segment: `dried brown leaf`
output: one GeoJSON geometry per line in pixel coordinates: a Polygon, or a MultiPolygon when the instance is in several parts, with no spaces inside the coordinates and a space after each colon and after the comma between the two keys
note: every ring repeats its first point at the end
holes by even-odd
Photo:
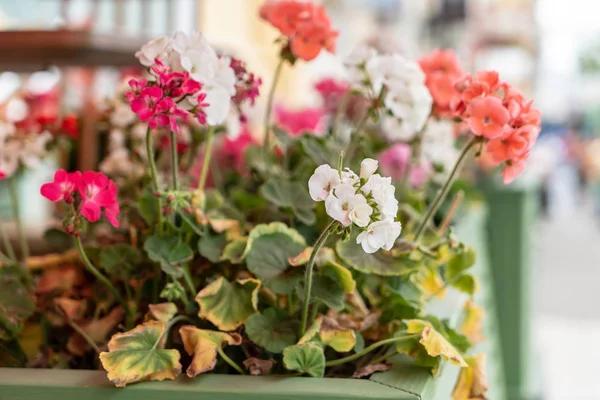
{"type": "Polygon", "coordinates": [[[361,368],[355,372],[352,376],[352,378],[359,379],[368,377],[377,372],[382,372],[390,370],[392,368],[392,364],[388,361],[383,361],[385,362],[375,364],[371,364],[361,368]]]}
{"type": "Polygon", "coordinates": [[[254,358],[250,358],[242,362],[246,368],[247,368],[251,375],[256,375],[254,376],[263,375],[268,375],[273,367],[276,363],[273,359],[265,360],[254,358]]]}

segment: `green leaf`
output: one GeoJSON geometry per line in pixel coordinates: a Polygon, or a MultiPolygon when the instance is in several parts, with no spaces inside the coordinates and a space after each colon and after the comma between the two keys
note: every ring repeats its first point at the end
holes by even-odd
{"type": "Polygon", "coordinates": [[[250,316],[257,313],[258,293],[261,283],[255,279],[239,280],[230,283],[225,278],[221,277],[210,284],[198,293],[196,297],[196,302],[200,305],[199,317],[207,319],[222,331],[233,331],[246,322],[250,316]]]}
{"type": "Polygon", "coordinates": [[[155,224],[158,213],[159,212],[157,198],[155,197],[151,188],[147,188],[143,192],[138,204],[139,204],[139,211],[141,215],[149,226],[151,226],[155,224]]]}
{"type": "Polygon", "coordinates": [[[351,271],[347,269],[343,266],[336,262],[331,261],[327,261],[319,271],[321,275],[329,277],[335,281],[339,282],[342,288],[345,293],[352,293],[356,288],[356,283],[352,275],[351,271]]]}
{"type": "Polygon", "coordinates": [[[365,348],[365,342],[364,338],[360,332],[356,331],[355,330],[356,339],[356,343],[354,347],[354,351],[356,352],[360,352],[364,350],[365,348]]]}
{"type": "Polygon", "coordinates": [[[141,251],[126,244],[118,244],[112,246],[103,248],[99,255],[100,261],[100,265],[109,275],[122,277],[129,276],[136,268],[142,260],[141,251]]]}
{"type": "Polygon", "coordinates": [[[456,279],[451,283],[451,286],[460,291],[467,294],[472,296],[477,292],[478,288],[478,282],[476,278],[472,275],[468,274],[464,274],[456,279]]]}
{"type": "Polygon", "coordinates": [[[27,361],[27,357],[19,343],[18,339],[13,339],[11,340],[0,340],[0,368],[18,368],[25,367],[27,361]]]}
{"type": "Polygon", "coordinates": [[[266,205],[266,200],[262,196],[250,193],[245,190],[241,188],[233,188],[230,193],[230,197],[234,205],[242,211],[246,213],[251,211],[263,209],[266,205]]]}
{"type": "Polygon", "coordinates": [[[247,321],[245,325],[245,329],[248,336],[253,342],[263,347],[268,351],[274,353],[280,353],[287,347],[295,344],[298,338],[296,333],[298,326],[297,321],[290,320],[289,316],[282,310],[277,308],[268,308],[261,314],[252,315],[247,321]]]}
{"type": "Polygon", "coordinates": [[[30,295],[27,288],[24,283],[23,273],[18,266],[3,266],[0,270],[0,339],[10,339],[19,334],[23,327],[23,322],[33,314],[35,310],[35,304],[30,295]]]}
{"type": "Polygon", "coordinates": [[[61,229],[52,228],[45,231],[43,237],[44,241],[48,247],[49,252],[53,252],[60,253],[64,252],[74,247],[73,237],[61,229]]]}
{"type": "Polygon", "coordinates": [[[447,264],[445,273],[445,277],[448,282],[452,280],[474,265],[476,260],[476,254],[473,248],[467,246],[462,252],[451,257],[447,264]]]}
{"type": "MultiPolygon", "coordinates": [[[[341,310],[344,306],[344,292],[341,285],[337,282],[329,277],[316,275],[313,279],[313,283],[310,302],[312,303],[316,301],[321,301],[329,308],[336,310],[341,310]]],[[[296,291],[301,301],[304,301],[304,285],[302,281],[296,286],[296,291]]]]}
{"type": "Polygon", "coordinates": [[[288,347],[283,351],[283,360],[285,367],[289,370],[297,371],[315,377],[323,377],[325,369],[325,357],[322,347],[312,342],[288,347]]]}
{"type": "Polygon", "coordinates": [[[268,287],[270,281],[282,276],[289,266],[289,258],[296,256],[307,247],[304,239],[296,230],[289,228],[284,224],[280,222],[275,222],[268,225],[264,224],[256,226],[249,234],[247,245],[242,257],[245,258],[248,269],[253,273],[268,287]]]}
{"type": "Polygon", "coordinates": [[[385,276],[394,276],[405,275],[410,273],[420,266],[420,262],[409,259],[408,256],[394,256],[388,252],[381,250],[372,254],[365,253],[361,246],[356,243],[356,237],[359,232],[354,232],[348,241],[339,240],[336,245],[336,251],[338,255],[347,265],[356,270],[364,273],[385,276]]]}
{"type": "Polygon", "coordinates": [[[205,233],[206,228],[198,223],[195,217],[191,215],[184,210],[182,210],[178,213],[184,222],[182,229],[186,232],[193,232],[202,237],[205,233]]]}
{"type": "Polygon", "coordinates": [[[201,255],[206,258],[213,263],[221,262],[222,255],[225,248],[228,243],[228,241],[225,234],[219,234],[209,233],[200,238],[198,245],[198,249],[201,255]]]}
{"type": "Polygon", "coordinates": [[[260,189],[261,194],[271,203],[279,207],[292,210],[298,219],[305,224],[310,225],[314,223],[316,218],[313,210],[315,206],[315,202],[311,198],[309,194],[305,183],[284,181],[280,179],[272,178],[267,181],[260,189]]]}
{"type": "Polygon", "coordinates": [[[149,321],[127,332],[115,334],[108,343],[108,352],[100,353],[100,360],[104,368],[108,373],[108,377],[117,387],[123,387],[130,383],[148,380],[160,381],[167,379],[174,379],[181,373],[180,355],[177,350],[164,350],[165,334],[165,324],[161,322],[149,321]]]}
{"type": "Polygon", "coordinates": [[[177,236],[158,236],[154,235],[149,237],[144,244],[144,248],[151,260],[160,263],[162,270],[166,273],[174,278],[179,278],[184,275],[180,265],[189,261],[193,258],[193,252],[190,246],[185,243],[177,236]]]}
{"type": "Polygon", "coordinates": [[[248,238],[246,237],[241,237],[235,239],[227,244],[223,250],[221,258],[234,264],[240,264],[242,261],[242,256],[246,247],[248,238]]]}

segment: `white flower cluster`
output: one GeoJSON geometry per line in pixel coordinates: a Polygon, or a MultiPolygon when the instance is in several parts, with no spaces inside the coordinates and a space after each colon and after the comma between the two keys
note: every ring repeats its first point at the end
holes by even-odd
{"type": "Polygon", "coordinates": [[[421,156],[424,161],[426,160],[441,168],[443,172],[436,178],[444,179],[449,173],[459,156],[459,151],[455,145],[456,141],[454,133],[454,125],[451,121],[441,120],[435,120],[432,118],[427,124],[421,140],[421,156]]]}
{"type": "MultiPolygon", "coordinates": [[[[169,67],[171,72],[188,72],[191,78],[202,84],[202,93],[206,94],[204,101],[210,105],[205,110],[208,124],[213,125],[223,124],[229,114],[231,106],[231,97],[235,95],[235,86],[236,80],[234,71],[230,66],[231,58],[223,56],[219,57],[215,51],[209,44],[204,36],[198,32],[187,34],[183,32],[177,32],[172,36],[166,36],[149,42],[143,46],[135,55],[143,66],[152,67],[157,59],[169,67]]],[[[186,97],[186,103],[181,107],[191,109],[198,104],[198,97],[186,97]]]]}
{"type": "Polygon", "coordinates": [[[366,253],[373,253],[380,249],[390,250],[393,246],[401,231],[401,222],[394,222],[398,211],[398,202],[395,197],[395,188],[391,183],[391,178],[375,174],[378,168],[378,161],[371,159],[365,159],[361,164],[360,177],[348,169],[340,172],[325,164],[318,167],[309,180],[309,193],[314,201],[325,201],[326,211],[328,215],[345,227],[353,224],[364,230],[357,236],[357,241],[366,253]]]}
{"type": "Polygon", "coordinates": [[[52,139],[52,135],[47,131],[40,134],[36,132],[28,133],[18,131],[13,123],[0,121],[0,172],[9,177],[18,171],[20,167],[30,168],[34,168],[38,166],[41,159],[48,155],[47,145],[52,139]]]}
{"type": "Polygon", "coordinates": [[[422,129],[431,112],[432,106],[432,98],[428,89],[425,85],[425,75],[417,63],[398,54],[378,54],[374,49],[367,47],[358,47],[348,58],[345,63],[354,88],[358,90],[368,98],[376,99],[384,86],[386,91],[384,103],[389,115],[383,120],[384,132],[390,141],[406,140],[411,138],[422,129]]]}

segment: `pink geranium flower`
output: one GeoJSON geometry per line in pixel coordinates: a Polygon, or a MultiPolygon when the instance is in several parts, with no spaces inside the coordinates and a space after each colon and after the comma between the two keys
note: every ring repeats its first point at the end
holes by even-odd
{"type": "Polygon", "coordinates": [[[534,125],[527,125],[520,128],[512,130],[499,138],[489,141],[485,150],[490,154],[492,160],[497,164],[513,159],[519,159],[527,154],[537,139],[540,130],[534,125]]]}
{"type": "Polygon", "coordinates": [[[325,114],[323,108],[306,108],[299,110],[291,110],[280,106],[275,108],[276,125],[287,132],[290,136],[299,136],[305,133],[316,134],[320,134],[322,129],[322,124],[325,114]]]}
{"type": "Polygon", "coordinates": [[[99,172],[87,171],[82,175],[80,184],[78,189],[82,200],[81,209],[81,215],[91,222],[99,221],[102,208],[113,206],[116,201],[116,188],[113,184],[109,186],[109,179],[103,174],[99,172]]]}
{"type": "Polygon", "coordinates": [[[119,203],[115,201],[115,202],[106,207],[104,211],[105,212],[105,216],[110,223],[116,228],[120,227],[119,226],[119,222],[117,218],[120,213],[120,208],[119,203]]]}
{"type": "Polygon", "coordinates": [[[521,172],[523,172],[526,166],[526,162],[527,156],[523,157],[523,158],[515,160],[511,160],[507,162],[501,173],[503,180],[503,184],[508,184],[512,182],[521,172]]]}
{"type": "MultiPolygon", "coordinates": [[[[392,146],[380,154],[378,158],[381,172],[384,176],[389,176],[394,180],[400,182],[404,179],[407,169],[411,161],[411,146],[405,143],[399,143],[392,146]]],[[[408,179],[411,187],[416,188],[421,187],[427,180],[432,175],[433,169],[430,163],[425,161],[416,163],[411,167],[408,179]]]]}
{"type": "Polygon", "coordinates": [[[467,121],[471,129],[475,135],[482,136],[488,139],[494,139],[501,136],[504,132],[504,129],[510,118],[509,114],[499,98],[492,96],[485,96],[487,97],[475,99],[468,104],[467,111],[469,117],[467,121]]]}
{"type": "Polygon", "coordinates": [[[53,182],[46,183],[42,185],[40,190],[41,194],[52,202],[56,202],[64,200],[68,203],[73,202],[73,195],[78,188],[81,178],[81,173],[77,172],[69,174],[63,169],[62,169],[55,172],[54,178],[53,182]]]}
{"type": "Polygon", "coordinates": [[[138,97],[134,98],[130,103],[131,108],[140,118],[141,122],[146,122],[156,114],[158,106],[163,98],[163,90],[156,86],[151,86],[143,89],[138,97]]]}

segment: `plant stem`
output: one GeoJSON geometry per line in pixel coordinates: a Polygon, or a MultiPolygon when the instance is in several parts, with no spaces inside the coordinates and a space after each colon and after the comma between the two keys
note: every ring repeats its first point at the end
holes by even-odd
{"type": "Polygon", "coordinates": [[[198,186],[198,190],[202,192],[205,187],[209,169],[210,165],[213,143],[214,139],[215,127],[213,126],[209,126],[207,136],[205,147],[203,164],[199,181],[198,186]]]}
{"type": "Polygon", "coordinates": [[[87,256],[83,247],[80,237],[76,236],[75,239],[76,246],[79,252],[81,260],[89,271],[101,282],[105,285],[124,309],[127,316],[131,316],[130,315],[129,305],[124,301],[122,297],[110,281],[99,271],[95,268],[87,256]]]}
{"type": "MultiPolygon", "coordinates": [[[[148,161],[150,169],[153,189],[156,193],[159,189],[159,185],[156,164],[154,158],[154,150],[152,140],[151,128],[148,127],[146,135],[146,145],[148,161]]],[[[160,198],[157,198],[158,217],[158,229],[159,233],[162,233],[163,227],[162,202],[160,198]]]]}
{"type": "Polygon", "coordinates": [[[351,94],[351,90],[349,88],[344,94],[341,100],[337,110],[334,122],[332,129],[332,137],[336,137],[340,126],[344,117],[350,98],[351,94]]]}
{"type": "Polygon", "coordinates": [[[179,190],[179,162],[177,149],[176,136],[175,132],[171,131],[170,134],[171,148],[172,166],[173,186],[175,191],[179,190]]]}
{"type": "Polygon", "coordinates": [[[393,351],[393,352],[386,353],[376,358],[369,363],[371,364],[378,364],[389,359],[399,354],[397,351],[393,351]]]}
{"type": "Polygon", "coordinates": [[[450,174],[442,187],[433,203],[428,208],[425,216],[417,229],[414,240],[416,243],[424,232],[426,227],[430,220],[437,210],[439,206],[445,198],[464,160],[473,146],[476,144],[479,139],[478,137],[474,136],[465,146],[462,150],[450,174]]]}
{"type": "Polygon", "coordinates": [[[218,345],[217,350],[218,352],[221,357],[225,361],[233,368],[242,375],[246,375],[246,374],[243,369],[227,356],[220,345],[219,347],[218,345]]]}
{"type": "Polygon", "coordinates": [[[270,126],[271,118],[274,96],[278,82],[280,78],[284,63],[285,63],[285,59],[281,58],[275,70],[273,81],[267,100],[267,106],[265,114],[264,127],[264,145],[263,149],[265,154],[264,153],[265,160],[269,154],[270,148],[270,126]]]}
{"type": "Polygon", "coordinates": [[[456,194],[453,199],[450,207],[447,213],[439,227],[438,231],[438,235],[441,236],[445,233],[452,221],[455,214],[458,209],[464,198],[464,191],[460,189],[456,194]]]}
{"type": "Polygon", "coordinates": [[[353,361],[373,351],[382,346],[399,342],[406,340],[414,339],[420,337],[420,335],[416,334],[414,335],[410,335],[392,338],[383,340],[375,343],[369,346],[362,351],[341,359],[333,360],[325,363],[326,367],[331,367],[344,364],[348,362],[353,361]]]}
{"type": "Polygon", "coordinates": [[[320,249],[324,244],[338,222],[334,220],[326,227],[317,240],[314,246],[307,265],[306,269],[304,285],[305,289],[304,298],[303,311],[302,315],[300,336],[303,336],[306,332],[307,326],[308,324],[310,300],[311,296],[313,275],[314,263],[317,255],[320,249]]]}
{"type": "Polygon", "coordinates": [[[6,251],[8,256],[11,260],[12,262],[16,263],[17,259],[15,254],[14,249],[6,231],[3,225],[0,225],[0,235],[2,236],[2,240],[6,251]]]}
{"type": "Polygon", "coordinates": [[[18,232],[20,243],[21,259],[25,264],[25,260],[29,257],[29,249],[28,245],[24,226],[21,218],[20,209],[19,198],[16,184],[15,180],[16,180],[15,176],[11,176],[8,180],[9,191],[11,200],[13,216],[17,225],[18,232]]]}
{"type": "Polygon", "coordinates": [[[157,303],[159,298],[160,286],[159,288],[160,282],[160,277],[161,269],[158,263],[154,263],[154,267],[153,286],[153,303],[157,303]]]}
{"type": "Polygon", "coordinates": [[[196,292],[192,277],[190,271],[189,266],[187,263],[183,264],[183,273],[184,279],[187,285],[189,290],[192,297],[193,298],[196,296],[197,292],[196,292]]]}
{"type": "Polygon", "coordinates": [[[68,322],[69,326],[85,339],[85,340],[96,353],[100,355],[101,351],[97,345],[91,337],[80,327],[77,324],[70,320],[68,320],[68,322]]]}

